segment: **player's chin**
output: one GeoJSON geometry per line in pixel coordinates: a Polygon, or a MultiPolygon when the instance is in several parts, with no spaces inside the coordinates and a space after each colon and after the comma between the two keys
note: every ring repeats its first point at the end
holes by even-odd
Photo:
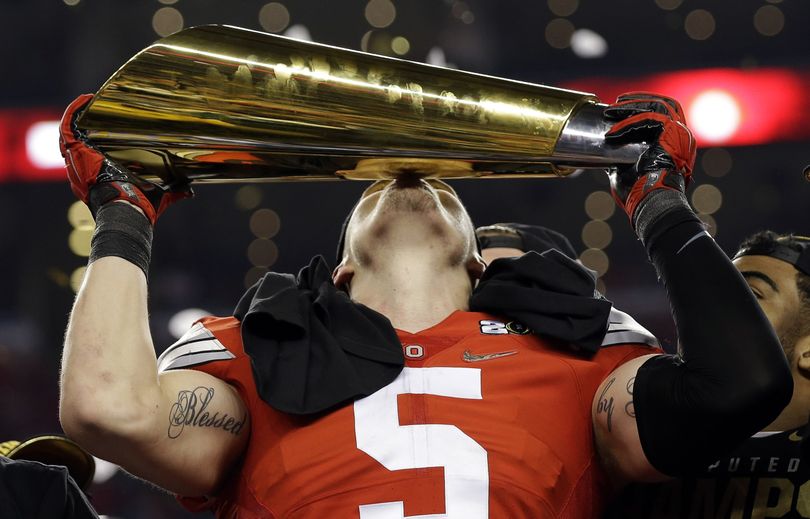
{"type": "Polygon", "coordinates": [[[426,215],[440,211],[442,207],[438,197],[435,192],[419,184],[412,187],[407,187],[388,189],[384,191],[378,204],[378,208],[380,212],[398,212],[419,214],[422,213],[426,215]]]}

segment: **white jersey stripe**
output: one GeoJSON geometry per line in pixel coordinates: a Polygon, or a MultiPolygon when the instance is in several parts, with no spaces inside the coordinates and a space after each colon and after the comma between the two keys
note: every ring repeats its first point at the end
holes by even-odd
{"type": "Polygon", "coordinates": [[[181,356],[173,359],[169,362],[159,364],[159,372],[175,369],[179,369],[206,363],[218,360],[229,360],[235,358],[233,354],[227,351],[220,351],[198,352],[188,355],[181,356]]]}
{"type": "Polygon", "coordinates": [[[619,344],[645,344],[649,346],[659,346],[657,339],[653,336],[630,331],[621,331],[623,332],[608,333],[602,342],[602,346],[609,346],[619,344]]]}
{"type": "Polygon", "coordinates": [[[186,367],[216,360],[224,360],[236,357],[208,330],[200,323],[196,323],[176,342],[164,351],[158,359],[158,372],[186,367]]]}
{"type": "Polygon", "coordinates": [[[607,346],[632,343],[653,346],[660,346],[659,342],[653,334],[647,330],[636,321],[630,315],[615,308],[612,308],[610,313],[608,330],[601,346],[607,346]]]}

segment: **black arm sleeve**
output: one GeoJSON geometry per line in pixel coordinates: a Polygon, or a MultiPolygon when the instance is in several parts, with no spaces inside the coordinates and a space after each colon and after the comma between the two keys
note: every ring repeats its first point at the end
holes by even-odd
{"type": "Polygon", "coordinates": [[[641,366],[635,382],[634,403],[641,444],[650,463],[659,471],[673,476],[704,468],[774,420],[792,396],[792,378],[780,344],[771,326],[742,277],[689,209],[683,208],[666,214],[656,223],[645,241],[650,257],[666,287],[679,337],[679,354],[655,356],[641,366]]]}

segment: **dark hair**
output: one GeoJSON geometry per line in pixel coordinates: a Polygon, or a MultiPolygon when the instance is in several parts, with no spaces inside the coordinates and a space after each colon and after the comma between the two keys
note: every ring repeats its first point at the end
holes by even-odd
{"type": "MultiPolygon", "coordinates": [[[[786,248],[802,255],[810,254],[810,238],[793,234],[779,234],[769,230],[758,232],[746,238],[740,245],[735,257],[754,253],[754,251],[763,251],[776,250],[780,248],[786,248]]],[[[805,308],[810,308],[810,273],[805,272],[798,266],[794,264],[797,269],[796,282],[802,304],[805,308]]],[[[764,255],[771,255],[766,252],[760,252],[764,255]]]]}
{"type": "Polygon", "coordinates": [[[577,254],[570,242],[563,234],[543,226],[517,223],[500,223],[476,228],[476,236],[479,243],[479,250],[494,247],[502,247],[515,248],[524,252],[533,251],[540,253],[550,249],[556,249],[573,259],[577,259],[577,254]]]}

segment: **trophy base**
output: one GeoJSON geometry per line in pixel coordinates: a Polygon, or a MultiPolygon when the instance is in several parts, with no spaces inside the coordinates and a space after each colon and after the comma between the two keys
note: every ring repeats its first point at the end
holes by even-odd
{"type": "Polygon", "coordinates": [[[488,172],[474,170],[472,163],[458,160],[407,158],[373,158],[359,160],[353,170],[336,170],[336,175],[343,178],[353,180],[378,180],[393,179],[403,174],[414,174],[426,178],[465,178],[483,176],[488,172]]]}

